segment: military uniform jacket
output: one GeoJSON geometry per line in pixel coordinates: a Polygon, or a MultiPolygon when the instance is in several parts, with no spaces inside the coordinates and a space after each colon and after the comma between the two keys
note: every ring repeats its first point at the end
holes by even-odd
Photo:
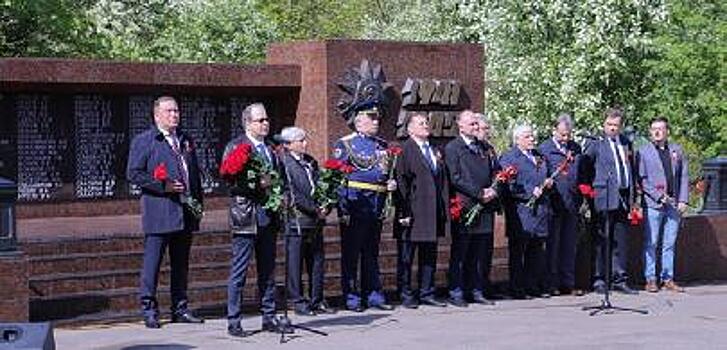
{"type": "MultiPolygon", "coordinates": [[[[254,194],[247,188],[241,188],[235,185],[228,184],[228,188],[230,197],[229,220],[230,227],[232,234],[257,234],[257,228],[272,225],[279,225],[279,219],[277,213],[270,213],[261,206],[265,203],[256,203],[254,194]]],[[[232,152],[238,144],[245,143],[249,144],[254,147],[251,141],[243,134],[229,142],[226,147],[222,159],[224,160],[230,152],[232,152]]],[[[285,180],[285,175],[279,159],[271,147],[266,144],[268,153],[271,158],[273,168],[280,174],[282,179],[285,180]]]]}
{"type": "MultiPolygon", "coordinates": [[[[154,169],[163,163],[166,168],[169,180],[182,180],[183,176],[180,172],[179,158],[158,128],[154,125],[135,137],[131,144],[127,166],[127,178],[131,183],[140,186],[141,192],[142,229],[146,233],[167,233],[185,230],[195,231],[199,229],[199,221],[189,214],[185,214],[185,209],[180,194],[164,192],[164,183],[153,178],[154,169]]],[[[191,138],[178,130],[177,135],[180,147],[179,151],[187,164],[189,195],[202,203],[202,191],[199,167],[191,138]]]]}
{"type": "Polygon", "coordinates": [[[395,221],[394,234],[396,238],[404,239],[418,242],[436,242],[437,237],[446,235],[449,231],[450,226],[449,217],[449,182],[445,164],[439,151],[430,145],[436,160],[436,170],[432,171],[419,146],[414,140],[410,139],[403,144],[403,152],[398,161],[396,169],[397,191],[397,219],[411,217],[410,226],[405,227],[400,225],[398,220],[395,221]]]}
{"type": "MultiPolygon", "coordinates": [[[[445,148],[445,156],[446,165],[450,175],[449,177],[452,191],[452,195],[458,196],[463,204],[462,218],[480,200],[483,189],[487,188],[492,185],[494,173],[498,166],[493,154],[481,141],[473,141],[479,148],[478,152],[467,145],[462,137],[458,136],[447,144],[445,148]]],[[[492,234],[494,230],[494,212],[497,207],[497,199],[484,204],[484,209],[479,216],[471,226],[458,225],[459,233],[476,234],[492,234]]]]}
{"type": "MultiPolygon", "coordinates": [[[[353,133],[338,139],[333,148],[333,157],[353,166],[355,170],[347,176],[348,180],[376,185],[385,186],[388,175],[388,164],[386,153],[388,145],[386,141],[380,138],[368,136],[358,133],[353,133]]],[[[384,204],[385,192],[380,192],[350,187],[345,187],[340,190],[338,207],[339,215],[345,215],[358,216],[367,218],[372,217],[377,218],[381,213],[384,204]]]]}

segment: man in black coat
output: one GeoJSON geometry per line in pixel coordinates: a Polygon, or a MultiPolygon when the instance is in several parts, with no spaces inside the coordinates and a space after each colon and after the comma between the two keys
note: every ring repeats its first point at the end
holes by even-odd
{"type": "Polygon", "coordinates": [[[479,124],[477,115],[468,109],[458,114],[457,121],[460,135],[445,146],[445,155],[446,165],[450,175],[450,181],[454,194],[463,205],[462,216],[453,226],[449,273],[449,300],[451,304],[461,307],[468,306],[465,298],[468,293],[473,303],[492,304],[484,295],[492,259],[494,223],[494,212],[496,205],[497,192],[492,187],[495,168],[492,166],[497,162],[492,159],[491,154],[482,142],[477,139],[479,124]],[[469,226],[465,222],[465,215],[478,204],[483,208],[469,226]]]}
{"type": "Polygon", "coordinates": [[[409,308],[416,308],[419,303],[441,307],[447,305],[434,298],[435,286],[434,282],[437,252],[437,238],[445,235],[449,231],[448,198],[448,184],[446,170],[439,151],[432,146],[429,141],[430,130],[427,116],[419,112],[410,117],[407,127],[409,138],[403,145],[402,152],[396,167],[396,178],[398,186],[397,211],[394,232],[397,242],[398,257],[397,266],[398,286],[403,306],[409,308]],[[418,250],[419,291],[412,290],[411,280],[413,257],[418,250]]]}
{"type": "MultiPolygon", "coordinates": [[[[279,330],[279,321],[275,316],[275,288],[274,273],[276,250],[276,239],[280,224],[278,213],[266,210],[261,202],[260,196],[247,187],[239,187],[234,184],[229,186],[231,200],[229,212],[229,219],[232,236],[232,257],[228,288],[227,316],[228,322],[228,334],[242,338],[250,334],[241,327],[242,310],[241,299],[247,271],[254,252],[256,261],[258,292],[261,299],[262,329],[275,332],[279,330]]],[[[240,144],[245,143],[250,144],[255,152],[274,170],[283,175],[282,167],[279,159],[265,139],[269,132],[269,120],[264,106],[260,103],[253,103],[245,108],[242,113],[242,123],[246,133],[228,142],[223,157],[223,161],[240,144]]],[[[261,182],[257,187],[262,188],[269,185],[261,182]]]]}
{"type": "Polygon", "coordinates": [[[567,160],[568,164],[565,170],[555,178],[555,187],[551,194],[552,213],[551,220],[551,229],[546,244],[548,284],[548,292],[553,295],[566,294],[583,294],[575,288],[575,272],[577,233],[577,223],[582,197],[578,190],[578,163],[581,153],[581,147],[571,139],[573,124],[570,114],[562,114],[556,120],[553,131],[553,137],[548,139],[540,145],[539,151],[554,169],[567,160]]]}
{"type": "Polygon", "coordinates": [[[606,281],[613,282],[613,289],[628,294],[637,294],[628,284],[628,276],[626,271],[628,239],[628,215],[635,201],[635,190],[636,178],[632,143],[620,133],[623,120],[623,111],[618,108],[609,108],[605,114],[603,127],[604,137],[595,140],[586,146],[582,160],[583,175],[580,180],[585,185],[591,186],[595,192],[594,205],[601,230],[593,235],[595,249],[594,290],[598,293],[605,293],[606,281]],[[609,259],[606,255],[608,236],[612,245],[611,258],[613,258],[611,276],[606,276],[606,264],[609,259]]]}
{"type": "Polygon", "coordinates": [[[187,291],[187,279],[190,249],[192,241],[192,232],[199,229],[199,219],[188,209],[189,198],[193,198],[200,204],[202,200],[202,191],[197,158],[190,138],[178,130],[180,115],[177,103],[172,97],[162,96],[154,102],[154,125],[134,138],[131,144],[127,169],[127,177],[131,183],[141,187],[142,226],[144,234],[144,252],[140,291],[142,308],[146,328],[160,328],[158,305],[156,295],[159,269],[165,250],[169,250],[171,277],[172,322],[200,323],[204,321],[192,315],[188,308],[187,291]]]}
{"type": "Polygon", "coordinates": [[[314,200],[313,195],[319,175],[318,164],[314,158],[306,153],[307,145],[306,131],[297,127],[286,127],[281,132],[280,137],[285,149],[282,158],[287,176],[290,199],[294,207],[294,212],[289,214],[286,230],[286,243],[288,258],[288,298],[293,304],[297,315],[313,316],[317,313],[329,313],[333,311],[326,303],[323,296],[324,278],[324,257],[322,228],[330,208],[320,208],[314,200]],[[309,281],[309,302],[305,297],[301,280],[302,264],[305,263],[309,281]]]}

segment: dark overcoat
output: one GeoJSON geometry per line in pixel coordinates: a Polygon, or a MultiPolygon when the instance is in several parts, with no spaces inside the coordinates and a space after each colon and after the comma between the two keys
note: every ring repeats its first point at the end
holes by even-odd
{"type": "Polygon", "coordinates": [[[431,145],[436,161],[435,172],[430,167],[417,143],[410,138],[402,146],[402,153],[398,160],[396,167],[397,193],[397,210],[394,234],[396,238],[409,240],[415,242],[436,242],[437,237],[448,235],[450,226],[448,201],[449,195],[449,184],[446,167],[441,156],[441,152],[431,145]],[[407,217],[411,218],[410,226],[405,227],[400,225],[398,219],[407,217]]]}
{"type": "Polygon", "coordinates": [[[481,203],[482,190],[491,186],[497,163],[492,152],[489,151],[486,145],[479,141],[472,141],[477,147],[470,147],[460,135],[447,144],[445,148],[445,162],[450,175],[449,177],[452,194],[460,198],[463,204],[462,219],[456,224],[458,232],[462,234],[492,234],[494,230],[494,211],[498,208],[497,200],[493,200],[487,203],[481,203]],[[466,227],[463,223],[465,214],[478,203],[483,204],[484,209],[472,225],[466,227]],[[478,151],[472,148],[479,148],[478,151]]]}

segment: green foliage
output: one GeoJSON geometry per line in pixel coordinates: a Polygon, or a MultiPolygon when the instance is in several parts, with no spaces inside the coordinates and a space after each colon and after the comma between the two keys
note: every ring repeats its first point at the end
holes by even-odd
{"type": "Polygon", "coordinates": [[[96,50],[95,41],[86,30],[88,22],[84,16],[80,16],[88,1],[60,0],[0,0],[0,56],[11,57],[31,56],[38,57],[53,57],[57,56],[70,57],[80,57],[96,50]]]}
{"type": "Polygon", "coordinates": [[[683,0],[673,0],[670,6],[671,16],[668,24],[661,27],[655,40],[656,56],[645,63],[651,86],[645,98],[645,105],[649,114],[664,115],[670,119],[674,133],[683,136],[695,146],[691,151],[705,157],[714,157],[720,155],[727,155],[727,104],[725,80],[727,76],[727,47],[727,5],[722,1],[712,0],[687,1],[683,0]]]}
{"type": "Polygon", "coordinates": [[[275,0],[271,1],[261,1],[258,5],[259,11],[275,25],[281,35],[279,39],[283,41],[296,40],[305,40],[358,37],[361,30],[361,18],[365,11],[365,1],[312,0],[275,0]]]}

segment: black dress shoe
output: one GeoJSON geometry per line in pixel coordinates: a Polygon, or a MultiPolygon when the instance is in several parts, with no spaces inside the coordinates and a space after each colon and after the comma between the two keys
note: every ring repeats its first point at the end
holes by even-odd
{"type": "Polygon", "coordinates": [[[148,316],[144,318],[144,323],[146,328],[154,329],[158,329],[162,327],[161,326],[158,316],[154,315],[150,316],[148,316]]]}
{"type": "Polygon", "coordinates": [[[299,306],[295,306],[295,310],[294,311],[296,315],[303,316],[314,316],[317,314],[307,305],[301,305],[299,306]]]}
{"type": "Polygon", "coordinates": [[[251,335],[252,333],[248,331],[245,331],[241,326],[237,325],[238,326],[228,326],[227,333],[231,336],[243,338],[251,335]]]}
{"type": "Polygon", "coordinates": [[[629,287],[626,283],[627,282],[621,282],[619,283],[615,283],[613,286],[613,290],[618,291],[624,294],[631,295],[637,295],[638,293],[639,292],[629,287]]]}
{"type": "Polygon", "coordinates": [[[384,311],[390,311],[394,310],[394,306],[393,305],[382,302],[383,303],[373,304],[375,305],[370,305],[371,308],[373,308],[384,311]]]}
{"type": "Polygon", "coordinates": [[[187,323],[200,324],[204,323],[204,319],[197,317],[194,316],[191,312],[187,311],[180,314],[175,312],[172,316],[172,318],[171,322],[174,323],[187,323]]]}
{"type": "Polygon", "coordinates": [[[484,305],[494,305],[496,304],[492,301],[485,298],[484,296],[480,295],[474,295],[472,298],[472,303],[484,305]]]}
{"type": "Polygon", "coordinates": [[[433,297],[428,297],[420,300],[420,304],[438,307],[445,307],[448,305],[444,302],[442,302],[437,300],[433,297]]]}
{"type": "Polygon", "coordinates": [[[321,303],[314,305],[311,309],[317,314],[332,314],[336,313],[336,310],[331,307],[325,302],[321,302],[321,303]]]}
{"type": "Polygon", "coordinates": [[[465,298],[454,298],[450,297],[448,300],[449,304],[450,304],[457,307],[461,307],[463,308],[468,306],[467,302],[463,299],[465,298]]]}
{"type": "Polygon", "coordinates": [[[402,306],[408,309],[417,309],[419,305],[415,300],[406,300],[402,302],[402,306]]]}
{"type": "Polygon", "coordinates": [[[354,312],[360,313],[365,311],[365,308],[360,304],[359,304],[355,306],[351,306],[347,305],[346,308],[348,310],[354,312]]]}

